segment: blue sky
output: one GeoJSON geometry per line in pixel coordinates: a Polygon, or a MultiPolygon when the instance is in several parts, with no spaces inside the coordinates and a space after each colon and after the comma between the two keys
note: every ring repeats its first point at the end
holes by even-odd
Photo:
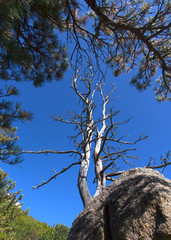
{"type": "MultiPolygon", "coordinates": [[[[42,180],[46,180],[52,176],[52,170],[60,171],[64,167],[68,166],[72,161],[71,157],[67,155],[35,155],[25,154],[23,162],[20,167],[3,164],[2,167],[17,184],[16,189],[22,189],[24,203],[23,208],[30,208],[30,215],[40,221],[45,222],[50,225],[62,223],[70,227],[75,218],[83,208],[77,187],[78,167],[77,165],[38,190],[33,190],[32,187],[38,185],[42,180]]],[[[50,116],[57,115],[65,116],[68,110],[74,110],[78,108],[77,99],[71,87],[71,82],[72,72],[68,71],[62,81],[49,83],[40,88],[34,88],[30,82],[13,83],[20,89],[20,95],[18,99],[22,104],[24,109],[34,112],[34,120],[30,123],[15,123],[18,128],[19,144],[25,150],[40,150],[42,147],[46,149],[56,149],[64,150],[73,149],[66,136],[72,135],[73,131],[70,126],[62,123],[55,122],[50,116]]],[[[126,74],[116,78],[109,71],[107,78],[107,82],[115,82],[116,89],[114,92],[114,98],[120,96],[118,100],[112,103],[115,110],[120,110],[119,119],[122,120],[133,117],[130,123],[120,129],[121,134],[128,134],[131,140],[135,139],[142,133],[149,136],[149,140],[144,141],[137,144],[137,150],[140,160],[135,162],[137,166],[145,166],[148,162],[151,156],[159,163],[161,154],[165,155],[170,148],[171,120],[171,103],[167,102],[159,103],[155,101],[152,89],[149,89],[142,93],[137,92],[134,87],[130,87],[128,83],[130,76],[126,74]]],[[[89,175],[89,189],[93,195],[96,186],[92,183],[94,178],[94,168],[91,164],[91,169],[89,175]]],[[[167,167],[163,174],[169,179],[171,175],[171,167],[167,167]]],[[[118,166],[120,166],[122,170],[127,168],[123,164],[118,162],[118,166]]]]}

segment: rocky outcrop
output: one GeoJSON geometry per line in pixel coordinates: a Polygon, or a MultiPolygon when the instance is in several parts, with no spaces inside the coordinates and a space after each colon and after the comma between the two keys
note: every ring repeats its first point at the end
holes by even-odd
{"type": "Polygon", "coordinates": [[[116,180],[105,189],[101,195],[93,199],[89,206],[82,211],[75,220],[73,224],[69,235],[68,240],[171,240],[171,181],[165,178],[158,172],[151,169],[139,168],[134,168],[136,169],[129,170],[124,173],[116,180]]]}

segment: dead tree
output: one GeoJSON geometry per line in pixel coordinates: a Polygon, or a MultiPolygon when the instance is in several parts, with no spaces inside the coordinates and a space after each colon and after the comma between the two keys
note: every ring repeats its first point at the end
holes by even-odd
{"type": "Polygon", "coordinates": [[[51,178],[43,182],[34,188],[38,188],[46,184],[53,179],[75,165],[79,164],[80,166],[78,178],[78,185],[79,191],[84,207],[88,205],[92,198],[87,185],[87,176],[88,174],[90,161],[93,161],[95,168],[95,177],[94,182],[96,182],[96,190],[94,196],[98,196],[102,192],[106,185],[106,180],[114,174],[116,174],[117,167],[116,166],[116,162],[119,158],[128,164],[130,158],[131,159],[138,158],[131,154],[137,149],[128,147],[129,145],[133,145],[142,140],[147,138],[147,136],[139,136],[138,139],[133,142],[129,142],[125,140],[126,136],[118,137],[118,128],[122,125],[128,123],[130,119],[119,122],[116,121],[119,111],[114,111],[111,107],[111,95],[115,87],[111,87],[110,91],[106,92],[105,89],[105,84],[101,79],[95,84],[92,64],[84,72],[84,76],[81,76],[79,68],[77,71],[72,81],[72,87],[79,100],[79,107],[80,111],[77,113],[69,113],[66,119],[58,115],[58,116],[53,117],[55,121],[73,125],[76,133],[74,136],[70,137],[73,142],[74,150],[61,151],[57,149],[55,151],[51,150],[31,151],[24,151],[20,154],[26,153],[45,154],[51,153],[58,154],[71,154],[71,156],[75,155],[75,159],[79,159],[59,172],[55,172],[51,178]],[[110,171],[111,175],[108,175],[110,171]]]}
{"type": "MultiPolygon", "coordinates": [[[[140,135],[135,141],[131,142],[126,140],[126,135],[118,136],[118,131],[120,126],[128,123],[130,119],[118,122],[116,121],[119,111],[114,111],[111,105],[111,95],[114,91],[114,87],[111,87],[109,92],[105,91],[105,85],[104,81],[100,80],[95,84],[98,81],[93,81],[94,77],[93,68],[91,63],[85,72],[83,77],[80,73],[80,69],[77,69],[75,76],[72,80],[72,87],[79,100],[79,111],[73,113],[69,112],[68,117],[65,119],[59,115],[52,117],[58,122],[69,124],[75,128],[75,135],[70,137],[73,142],[73,150],[60,151],[59,149],[53,150],[25,151],[16,154],[18,155],[26,153],[37,154],[68,154],[72,157],[74,156],[77,161],[75,161],[67,167],[58,172],[54,171],[54,175],[49,179],[32,188],[37,189],[54,179],[59,175],[76,165],[80,165],[78,177],[78,188],[84,207],[88,205],[93,197],[95,197],[102,193],[103,190],[106,186],[106,180],[113,180],[112,176],[117,176],[123,173],[125,171],[118,171],[117,164],[117,160],[122,160],[126,163],[131,165],[130,160],[138,158],[138,157],[131,153],[137,149],[134,147],[128,147],[134,145],[138,142],[147,138],[147,136],[140,135]],[[87,183],[87,178],[90,165],[90,161],[93,161],[95,169],[95,177],[94,182],[96,182],[96,190],[94,196],[90,194],[87,183]]],[[[157,166],[152,166],[152,158],[146,167],[151,168],[165,168],[166,166],[171,164],[169,161],[170,152],[169,151],[164,159],[161,155],[161,164],[157,166]]],[[[16,155],[15,153],[11,152],[11,154],[16,155]]]]}

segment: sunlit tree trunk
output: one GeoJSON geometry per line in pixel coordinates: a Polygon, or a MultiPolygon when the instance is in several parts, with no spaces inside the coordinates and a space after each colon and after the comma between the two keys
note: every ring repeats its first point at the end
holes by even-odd
{"type": "Polygon", "coordinates": [[[79,191],[84,207],[85,207],[88,205],[92,198],[88,189],[87,180],[87,176],[89,168],[90,159],[91,155],[91,143],[93,131],[93,118],[91,104],[89,101],[83,98],[83,101],[85,101],[87,113],[86,119],[87,117],[86,123],[86,127],[85,136],[83,140],[83,155],[82,153],[83,157],[81,160],[81,162],[80,169],[78,179],[78,185],[79,191]]]}
{"type": "Polygon", "coordinates": [[[89,191],[87,183],[87,177],[89,166],[89,164],[90,160],[85,158],[81,162],[79,173],[78,180],[78,187],[79,191],[84,207],[86,207],[90,202],[92,198],[89,191]]]}

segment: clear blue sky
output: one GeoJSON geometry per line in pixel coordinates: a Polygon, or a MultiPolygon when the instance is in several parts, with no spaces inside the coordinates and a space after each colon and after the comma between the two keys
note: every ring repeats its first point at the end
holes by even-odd
{"type": "MultiPolygon", "coordinates": [[[[2,167],[17,184],[16,189],[22,189],[24,206],[24,210],[29,207],[31,215],[38,220],[51,225],[58,223],[62,223],[70,227],[75,218],[83,208],[77,187],[78,167],[76,166],[38,190],[33,191],[32,187],[39,184],[42,180],[46,180],[52,176],[52,170],[60,171],[64,167],[68,166],[73,160],[67,155],[32,155],[28,154],[24,156],[24,161],[20,167],[3,164],[2,167]]],[[[71,72],[69,71],[65,74],[65,78],[60,82],[55,82],[47,84],[40,88],[34,88],[29,82],[21,83],[14,83],[20,90],[20,95],[18,99],[22,104],[24,109],[34,112],[34,119],[31,123],[17,124],[18,128],[19,143],[22,148],[26,150],[40,150],[42,147],[46,149],[56,149],[65,150],[72,149],[72,145],[70,145],[67,136],[72,135],[72,130],[69,125],[55,122],[50,116],[55,115],[65,116],[68,110],[73,110],[78,107],[77,100],[71,87],[71,72]]],[[[149,136],[149,140],[144,141],[137,144],[137,153],[141,159],[135,166],[145,166],[148,162],[151,156],[156,159],[156,162],[160,163],[160,155],[165,153],[171,148],[171,103],[166,102],[158,103],[154,100],[152,89],[147,90],[142,93],[138,93],[134,87],[130,87],[128,83],[130,75],[123,75],[116,78],[109,72],[107,79],[108,83],[114,81],[117,88],[114,94],[114,98],[121,96],[117,101],[113,102],[114,109],[120,110],[120,121],[134,116],[130,123],[121,130],[122,133],[130,135],[130,139],[135,139],[142,133],[149,136]]],[[[89,185],[92,195],[95,190],[95,186],[92,182],[94,177],[94,168],[90,171],[89,178],[89,185]]],[[[171,175],[171,167],[167,167],[164,174],[169,179],[171,175]]]]}

